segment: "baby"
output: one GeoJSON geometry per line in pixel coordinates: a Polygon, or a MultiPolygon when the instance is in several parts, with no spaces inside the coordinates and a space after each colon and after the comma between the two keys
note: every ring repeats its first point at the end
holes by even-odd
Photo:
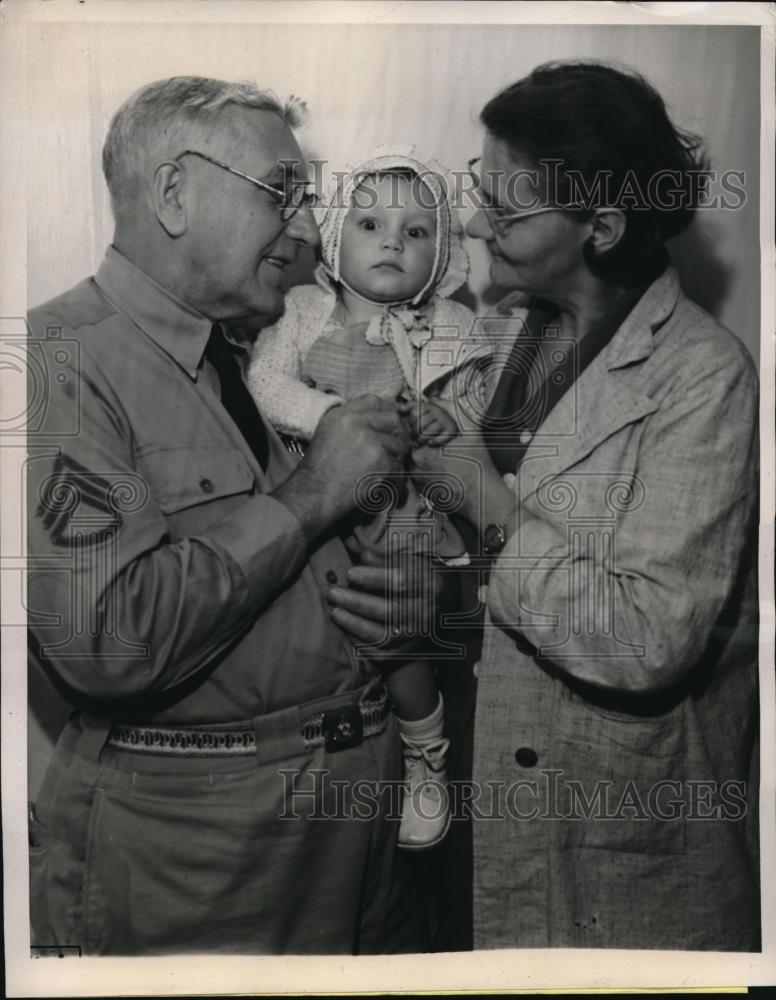
{"type": "MultiPolygon", "coordinates": [[[[440,167],[422,164],[407,151],[383,152],[360,165],[342,180],[321,219],[321,261],[316,271],[317,285],[291,288],[282,320],[258,336],[247,381],[261,410],[282,434],[296,442],[310,441],[323,414],[341,402],[367,393],[413,401],[410,418],[417,443],[444,444],[457,435],[455,388],[468,380],[458,377],[463,367],[478,364],[483,348],[469,339],[475,314],[447,297],[467,279],[468,259],[460,239],[461,229],[440,167]]],[[[448,798],[439,794],[446,781],[442,700],[429,662],[417,661],[392,671],[385,681],[396,706],[405,764],[405,789],[398,845],[410,849],[430,848],[445,836],[449,822],[448,798]]],[[[384,544],[428,551],[449,565],[468,563],[464,545],[449,520],[406,481],[396,493],[393,511],[371,518],[354,531],[351,549],[384,544]]]]}

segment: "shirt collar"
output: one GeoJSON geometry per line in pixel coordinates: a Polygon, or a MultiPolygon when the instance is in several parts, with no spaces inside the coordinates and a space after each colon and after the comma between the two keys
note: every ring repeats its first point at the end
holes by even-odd
{"type": "Polygon", "coordinates": [[[131,321],[148,335],[194,379],[212,328],[211,320],[191,308],[111,246],[108,251],[95,277],[96,282],[106,295],[131,321]]]}

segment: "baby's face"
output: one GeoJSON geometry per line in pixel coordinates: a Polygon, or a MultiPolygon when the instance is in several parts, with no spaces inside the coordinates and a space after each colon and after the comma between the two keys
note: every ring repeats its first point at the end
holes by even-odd
{"type": "Polygon", "coordinates": [[[368,178],[357,188],[343,226],[340,254],[340,273],[349,286],[365,297],[380,302],[409,300],[419,293],[428,281],[435,260],[436,214],[431,193],[418,182],[395,174],[368,178]]]}

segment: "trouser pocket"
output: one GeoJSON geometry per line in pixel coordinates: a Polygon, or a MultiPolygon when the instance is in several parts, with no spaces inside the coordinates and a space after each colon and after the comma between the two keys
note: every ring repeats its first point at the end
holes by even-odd
{"type": "Polygon", "coordinates": [[[49,839],[48,830],[39,819],[33,803],[29,803],[28,815],[29,880],[31,946],[35,947],[47,946],[55,943],[49,915],[47,883],[49,848],[49,839]]]}
{"type": "Polygon", "coordinates": [[[66,745],[72,732],[66,727],[54,753],[29,816],[30,909],[31,939],[34,947],[81,947],[81,899],[84,869],[84,846],[92,809],[93,791],[97,766],[69,753],[66,745]]]}

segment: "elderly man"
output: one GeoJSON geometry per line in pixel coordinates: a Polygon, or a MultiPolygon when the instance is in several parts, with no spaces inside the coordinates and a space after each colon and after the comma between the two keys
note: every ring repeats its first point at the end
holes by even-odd
{"type": "Polygon", "coordinates": [[[433,598],[415,586],[412,570],[351,563],[335,529],[355,508],[354,484],[361,475],[389,475],[401,469],[410,443],[394,406],[369,396],[330,411],[299,464],[255,409],[241,379],[248,352],[236,331],[268,324],[282,313],[287,267],[319,238],[306,200],[302,156],[292,132],[296,112],[251,86],[201,78],[174,78],[144,87],[115,114],[102,160],[116,219],[115,239],[95,277],[32,312],[29,326],[41,343],[69,343],[71,361],[51,383],[44,427],[30,440],[29,595],[32,655],[77,708],[60,739],[31,818],[31,907],[34,945],[71,945],[93,955],[201,951],[292,953],[417,950],[414,913],[394,869],[395,804],[379,794],[378,783],[400,779],[399,743],[376,668],[354,653],[353,637],[371,644],[383,639],[386,621],[419,620],[433,598]],[[347,793],[357,784],[376,792],[353,819],[347,793]]]}

